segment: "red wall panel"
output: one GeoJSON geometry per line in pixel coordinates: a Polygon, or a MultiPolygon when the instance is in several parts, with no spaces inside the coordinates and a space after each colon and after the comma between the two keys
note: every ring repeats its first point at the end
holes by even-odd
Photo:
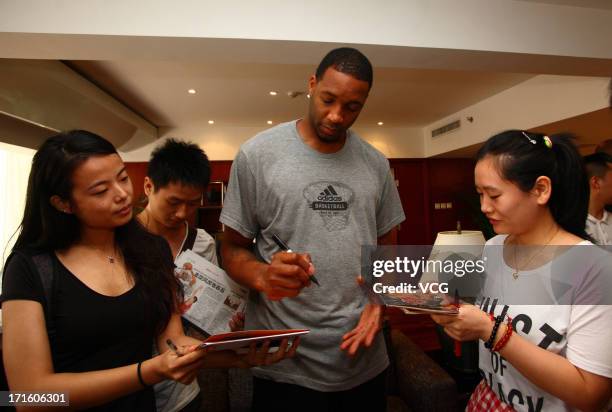
{"type": "Polygon", "coordinates": [[[441,231],[447,231],[455,229],[459,220],[463,229],[478,229],[472,217],[472,213],[478,213],[477,199],[474,184],[474,173],[475,161],[470,159],[427,159],[427,175],[429,179],[428,189],[430,201],[428,207],[428,212],[431,217],[431,227],[432,241],[435,240],[435,235],[441,231]],[[452,203],[452,209],[434,209],[434,203],[448,203],[452,203]]]}
{"type": "Polygon", "coordinates": [[[142,207],[146,203],[144,195],[144,179],[147,174],[147,170],[148,162],[125,162],[126,170],[128,174],[133,185],[134,206],[138,206],[142,207]]]}

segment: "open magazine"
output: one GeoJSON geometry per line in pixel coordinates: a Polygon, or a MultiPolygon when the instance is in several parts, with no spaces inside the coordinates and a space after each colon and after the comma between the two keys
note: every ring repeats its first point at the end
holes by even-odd
{"type": "Polygon", "coordinates": [[[227,332],[229,321],[235,313],[244,311],[249,290],[234,281],[222,269],[190,250],[186,250],[179,255],[175,262],[175,275],[183,287],[184,301],[180,307],[182,317],[197,328],[211,335],[227,332]]]}
{"type": "Polygon", "coordinates": [[[417,294],[404,294],[400,295],[382,294],[377,295],[386,306],[393,307],[397,307],[403,310],[407,314],[433,314],[456,315],[459,313],[458,309],[453,306],[448,306],[444,295],[440,294],[421,293],[417,294]]]}
{"type": "Polygon", "coordinates": [[[437,293],[408,293],[404,294],[376,293],[372,290],[372,285],[365,281],[359,282],[359,284],[364,293],[368,298],[371,303],[399,308],[406,314],[434,314],[457,315],[459,312],[457,308],[449,305],[449,301],[445,294],[437,293]]]}
{"type": "MultiPolygon", "coordinates": [[[[240,353],[248,352],[249,348],[252,343],[262,343],[271,339],[270,348],[279,347],[283,338],[291,338],[289,345],[291,345],[293,338],[311,332],[305,329],[286,329],[284,330],[252,330],[231,332],[214,335],[205,340],[199,347],[203,349],[208,347],[212,350],[234,350],[240,353]]],[[[270,350],[272,353],[274,350],[270,350]]]]}

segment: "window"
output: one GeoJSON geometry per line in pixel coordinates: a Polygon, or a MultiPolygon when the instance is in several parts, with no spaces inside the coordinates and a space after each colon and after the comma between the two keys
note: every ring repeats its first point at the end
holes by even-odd
{"type": "Polygon", "coordinates": [[[11,250],[16,238],[16,231],[20,223],[23,216],[28,179],[32,160],[35,151],[31,149],[21,147],[7,144],[0,142],[0,252],[2,267],[11,250]]]}

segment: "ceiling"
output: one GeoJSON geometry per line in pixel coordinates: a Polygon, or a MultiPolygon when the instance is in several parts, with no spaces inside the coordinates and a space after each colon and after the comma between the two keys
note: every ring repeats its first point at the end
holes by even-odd
{"type": "MultiPolygon", "coordinates": [[[[229,5],[215,3],[214,13],[209,13],[209,4],[195,2],[181,7],[158,0],[142,11],[132,2],[109,3],[98,0],[85,7],[78,1],[60,11],[52,6],[33,9],[16,0],[1,6],[11,18],[0,22],[0,57],[35,62],[54,62],[79,80],[86,79],[97,86],[97,104],[123,118],[127,116],[150,132],[130,139],[128,151],[145,150],[156,138],[171,135],[227,143],[228,151],[255,128],[266,129],[268,120],[276,123],[303,116],[308,100],[302,95],[291,99],[286,92],[306,92],[307,81],[324,52],[339,46],[356,46],[370,58],[375,68],[374,87],[356,127],[374,127],[368,132],[403,143],[420,134],[406,128],[421,129],[540,74],[608,77],[612,71],[609,18],[612,0],[476,0],[460,5],[454,0],[431,2],[394,2],[395,8],[383,8],[367,3],[354,9],[350,19],[337,19],[348,11],[338,4],[315,0],[306,14],[298,3],[286,2],[272,10],[256,6],[238,13],[229,5]],[[97,19],[89,21],[91,8],[96,7],[97,19]],[[270,90],[278,91],[278,96],[270,96],[270,90]],[[295,15],[302,17],[296,25],[295,15]],[[246,127],[237,131],[230,127],[246,127]],[[362,27],[376,27],[369,31],[362,27]]],[[[72,83],[61,86],[69,89],[80,82],[72,78],[72,83]]]]}
{"type": "MultiPolygon", "coordinates": [[[[262,126],[270,119],[275,123],[301,117],[307,108],[305,95],[292,98],[286,94],[291,91],[306,91],[308,79],[316,66],[296,64],[230,63],[184,62],[133,60],[116,61],[69,61],[65,63],[149,121],[160,128],[187,127],[192,124],[202,124],[203,120],[215,120],[215,125],[236,126],[262,126]],[[197,94],[189,94],[188,89],[195,89],[197,94]],[[269,91],[277,91],[279,95],[271,96],[269,91]]],[[[526,80],[533,75],[474,71],[432,70],[400,68],[375,68],[374,86],[358,124],[364,126],[375,126],[380,120],[388,127],[422,127],[526,80]]]]}

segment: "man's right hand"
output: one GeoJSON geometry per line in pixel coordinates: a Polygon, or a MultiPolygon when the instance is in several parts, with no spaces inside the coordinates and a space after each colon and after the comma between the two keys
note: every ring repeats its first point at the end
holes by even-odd
{"type": "Polygon", "coordinates": [[[251,251],[253,244],[253,239],[245,237],[227,225],[221,243],[221,254],[224,267],[228,274],[236,281],[249,288],[254,289],[264,294],[271,300],[279,300],[286,297],[296,297],[303,288],[310,285],[310,277],[316,273],[309,254],[304,254],[289,252],[279,252],[272,256],[270,264],[260,261],[251,251]]]}
{"type": "Polygon", "coordinates": [[[258,286],[258,290],[266,295],[271,300],[279,300],[286,297],[294,297],[298,295],[304,287],[310,286],[310,276],[314,275],[315,269],[308,254],[303,254],[284,252],[277,252],[272,258],[271,262],[261,274],[258,286]]]}

